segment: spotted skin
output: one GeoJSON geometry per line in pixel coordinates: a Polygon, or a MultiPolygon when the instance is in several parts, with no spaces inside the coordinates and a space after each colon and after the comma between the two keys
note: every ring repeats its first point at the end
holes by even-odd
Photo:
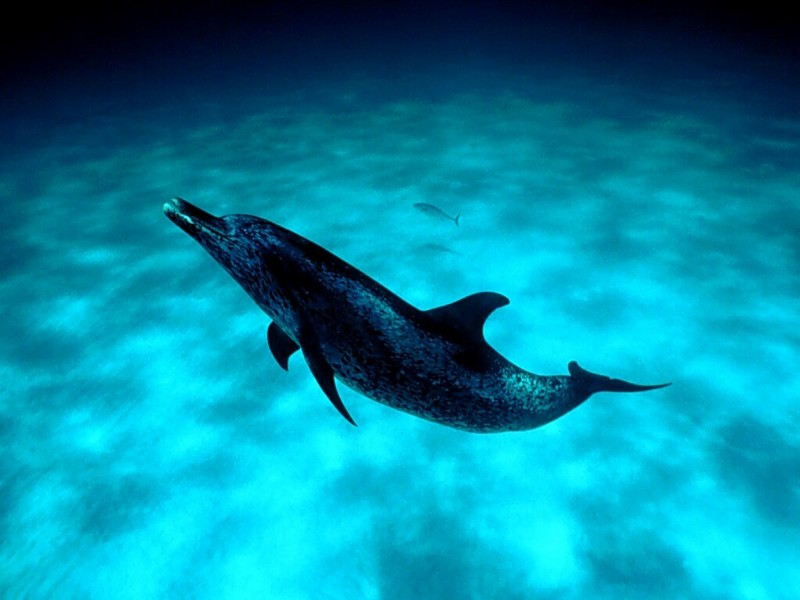
{"type": "Polygon", "coordinates": [[[336,393],[333,376],[351,388],[383,404],[443,425],[474,432],[499,432],[531,429],[546,424],[575,408],[597,391],[643,391],[662,386],[639,386],[589,373],[571,362],[569,376],[539,376],[517,367],[491,348],[481,335],[484,321],[493,310],[508,303],[506,297],[488,292],[473,295],[447,306],[422,312],[360,271],[309,240],[264,219],[247,215],[216,217],[183,200],[174,199],[163,207],[167,217],[194,238],[244,289],[274,322],[270,345],[282,367],[293,349],[301,349],[324,391],[346,419],[353,422],[336,393]]]}

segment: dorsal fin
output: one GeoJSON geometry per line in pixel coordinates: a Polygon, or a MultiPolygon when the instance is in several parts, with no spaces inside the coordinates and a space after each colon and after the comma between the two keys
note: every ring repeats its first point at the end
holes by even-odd
{"type": "Polygon", "coordinates": [[[461,338],[464,342],[473,343],[485,343],[483,332],[484,323],[490,314],[498,308],[509,304],[509,299],[499,293],[489,292],[479,292],[465,297],[453,303],[431,309],[426,312],[433,320],[448,332],[461,338]]]}

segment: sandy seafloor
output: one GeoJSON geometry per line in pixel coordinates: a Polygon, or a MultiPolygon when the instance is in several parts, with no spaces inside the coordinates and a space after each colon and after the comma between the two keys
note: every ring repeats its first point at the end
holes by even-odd
{"type": "Polygon", "coordinates": [[[725,40],[695,46],[664,34],[597,57],[589,37],[574,54],[499,51],[487,44],[467,55],[442,51],[384,63],[380,48],[363,63],[333,56],[317,71],[301,60],[296,73],[248,65],[216,84],[199,76],[169,85],[164,70],[150,80],[143,66],[105,86],[98,78],[125,68],[68,70],[41,82],[31,74],[4,115],[0,183],[2,241],[0,351],[0,596],[6,598],[201,598],[360,599],[695,598],[773,600],[800,597],[800,397],[798,308],[800,241],[800,127],[796,73],[774,57],[725,40]],[[459,432],[387,408],[339,386],[358,428],[348,425],[327,402],[298,354],[283,373],[265,346],[267,318],[197,244],[163,217],[162,204],[177,194],[216,214],[249,213],[269,218],[323,245],[422,309],[488,289],[512,300],[487,321],[486,339],[510,360],[539,374],[565,373],[571,359],[591,370],[642,383],[674,382],[670,388],[640,395],[601,394],[544,429],[489,436],[459,432]],[[460,216],[460,227],[414,210],[414,202],[429,202],[460,216]]]}

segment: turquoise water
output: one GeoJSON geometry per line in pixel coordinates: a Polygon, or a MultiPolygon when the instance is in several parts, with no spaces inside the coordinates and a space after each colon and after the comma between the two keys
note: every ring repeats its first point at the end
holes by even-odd
{"type": "Polygon", "coordinates": [[[366,598],[690,598],[785,599],[800,597],[800,426],[798,360],[800,101],[795,55],[759,43],[763,37],[653,23],[468,15],[452,23],[441,15],[419,30],[412,20],[376,24],[371,18],[332,20],[289,12],[276,21],[201,21],[194,45],[160,35],[173,21],[127,31],[124,44],[102,40],[37,59],[6,72],[0,149],[0,229],[4,245],[0,331],[0,596],[11,598],[366,598]],[[267,318],[197,244],[164,217],[161,206],[178,195],[216,214],[249,213],[266,217],[326,247],[421,309],[441,305],[477,291],[497,291],[512,300],[487,321],[486,339],[509,360],[540,374],[563,374],[570,359],[593,371],[642,383],[674,382],[668,389],[637,395],[599,394],[567,416],[532,432],[492,435],[463,433],[392,410],[340,386],[341,397],[360,427],[352,428],[332,409],[299,356],[282,372],[266,348],[267,318]],[[459,226],[413,208],[423,201],[460,216],[459,226]]]}

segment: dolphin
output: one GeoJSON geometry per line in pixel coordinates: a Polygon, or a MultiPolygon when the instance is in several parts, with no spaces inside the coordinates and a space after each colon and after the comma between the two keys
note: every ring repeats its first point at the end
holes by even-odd
{"type": "Polygon", "coordinates": [[[272,320],[267,330],[268,346],[279,365],[286,370],[290,356],[300,350],[323,393],[346,420],[356,425],[338,394],[335,380],[380,403],[431,421],[462,430],[487,433],[534,429],[562,416],[598,392],[643,392],[670,384],[638,385],[586,371],[573,361],[568,364],[569,375],[540,376],[514,365],[489,345],[482,334],[485,321],[494,310],[510,303],[503,294],[482,291],[429,311],[416,308],[351,265],[305,238],[263,218],[240,214],[217,217],[177,197],[164,205],[165,216],[196,240],[222,266],[272,320]]]}

